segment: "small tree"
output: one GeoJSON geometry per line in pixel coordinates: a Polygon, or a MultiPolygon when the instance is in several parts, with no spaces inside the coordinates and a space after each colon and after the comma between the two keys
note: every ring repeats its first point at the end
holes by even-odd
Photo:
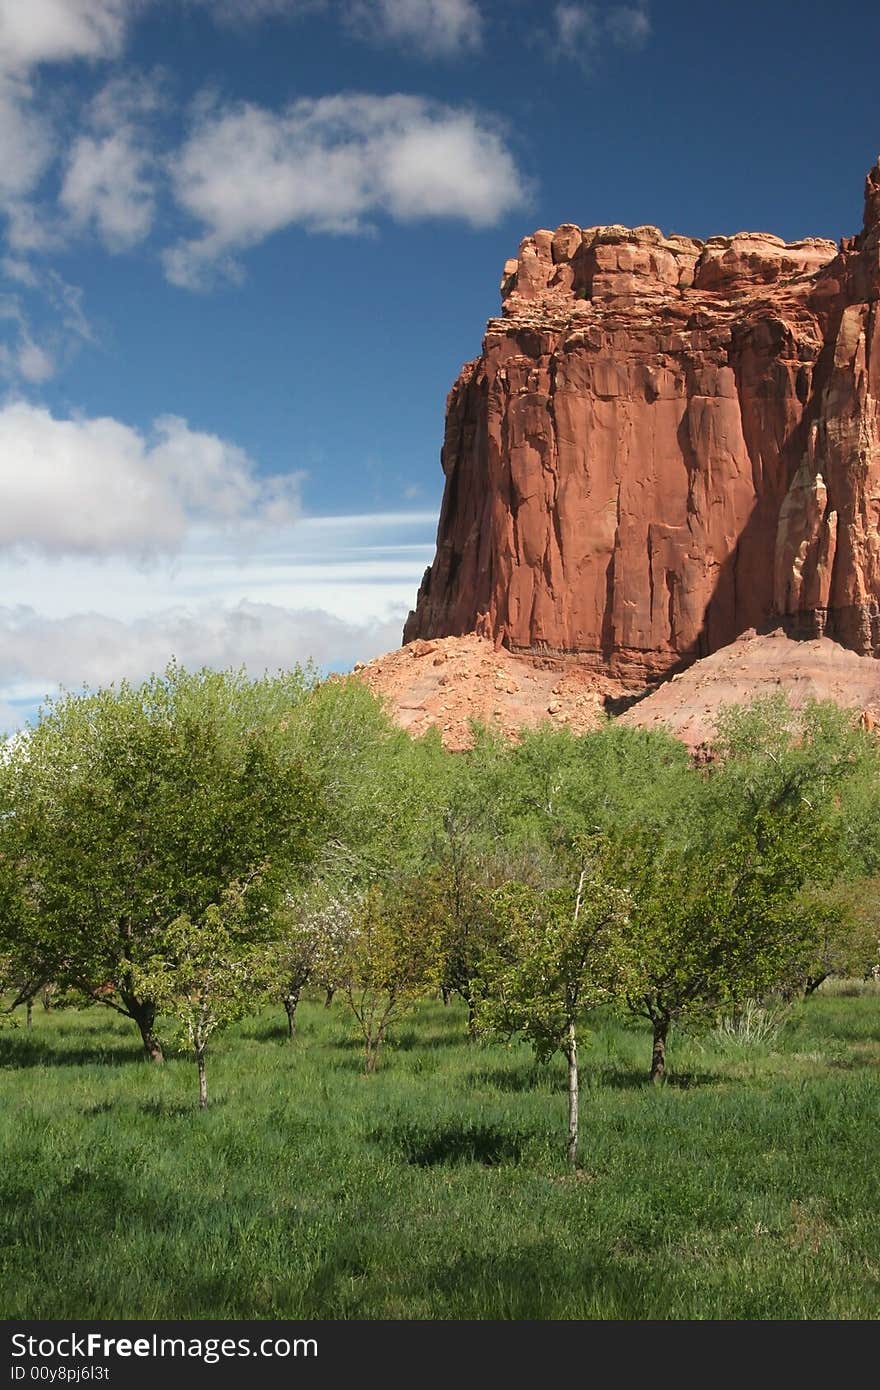
{"type": "Polygon", "coordinates": [[[839,976],[866,979],[880,963],[880,881],[861,878],[851,882],[842,882],[826,886],[807,883],[791,904],[792,915],[806,919],[810,926],[814,947],[803,973],[795,982],[808,997],[830,976],[839,976]]]}
{"type": "Polygon", "coordinates": [[[252,683],[242,672],[189,674],[175,664],[136,688],[124,683],[96,694],[62,696],[42,710],[39,724],[6,753],[0,779],[0,875],[14,886],[0,897],[0,946],[13,941],[39,983],[52,979],[135,1021],[148,1059],[163,1060],[156,1028],[158,1001],[143,990],[141,967],[154,958],[170,959],[163,934],[183,916],[197,923],[237,882],[254,881],[245,906],[257,931],[289,882],[314,857],[321,816],[320,797],[309,774],[284,745],[283,713],[308,695],[302,673],[252,683]]]}
{"type": "Polygon", "coordinates": [[[273,947],[274,968],[277,973],[278,985],[288,1022],[288,1039],[292,1041],[296,1032],[296,1012],[303,989],[314,977],[331,996],[338,983],[340,957],[351,934],[353,901],[349,895],[318,885],[301,897],[288,893],[276,918],[277,940],[273,947]]]}
{"type": "Polygon", "coordinates": [[[266,943],[253,940],[244,904],[249,885],[235,884],[225,893],[221,902],[209,905],[199,922],[186,915],[176,918],[163,935],[163,955],[154,957],[143,967],[136,967],[135,976],[139,991],[156,1001],[157,1006],[177,1019],[179,1040],[191,1049],[198,1068],[200,1108],[208,1108],[207,1065],[208,1043],[215,1032],[246,1015],[265,991],[271,977],[271,955],[266,943]]]}
{"type": "Polygon", "coordinates": [[[352,930],[341,944],[335,968],[341,987],[364,1041],[365,1073],[374,1073],[390,1028],[400,1021],[420,998],[438,988],[441,972],[437,925],[431,918],[416,911],[417,894],[408,895],[406,883],[392,887],[373,886],[367,891],[352,918],[352,930]]]}
{"type": "Polygon", "coordinates": [[[668,1036],[676,1021],[694,1028],[706,1026],[721,1012],[780,987],[803,969],[812,949],[813,925],[788,907],[806,872],[799,844],[776,832],[765,813],[758,814],[750,831],[734,842],[703,846],[699,854],[687,847],[665,846],[643,836],[630,840],[623,875],[632,895],[632,930],[626,945],[630,980],[625,999],[631,1012],[648,1020],[653,1029],[650,1080],[657,1085],[665,1078],[668,1036]]]}
{"type": "Polygon", "coordinates": [[[622,946],[628,920],[628,896],[605,879],[597,862],[592,857],[582,864],[573,882],[563,887],[542,888],[520,882],[509,882],[493,892],[494,909],[505,936],[501,946],[486,957],[477,1017],[480,1030],[508,1036],[521,1032],[541,1059],[561,1050],[568,1065],[568,1125],[567,1158],[572,1169],[577,1167],[580,1087],[579,1083],[578,1032],[583,1016],[590,1010],[611,1000],[621,985],[621,970],[625,956],[622,946]]]}

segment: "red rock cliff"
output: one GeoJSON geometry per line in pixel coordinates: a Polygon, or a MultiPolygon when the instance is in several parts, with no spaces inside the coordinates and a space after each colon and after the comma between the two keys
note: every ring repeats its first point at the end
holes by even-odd
{"type": "Polygon", "coordinates": [[[839,246],[816,238],[790,244],[770,235],[749,232],[705,241],[662,235],[655,227],[562,227],[526,238],[502,280],[503,317],[489,321],[481,357],[464,367],[449,397],[442,462],[446,479],[435,560],[425,576],[403,640],[481,631],[514,650],[568,652],[616,674],[650,678],[726,645],[745,629],[780,621],[796,636],[831,636],[861,654],[880,651],[880,161],[866,179],[864,230],[839,246]]]}

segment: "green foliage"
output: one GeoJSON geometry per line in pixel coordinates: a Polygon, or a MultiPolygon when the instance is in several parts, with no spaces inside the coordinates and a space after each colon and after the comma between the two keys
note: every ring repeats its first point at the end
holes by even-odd
{"type": "Polygon", "coordinates": [[[176,919],[162,932],[161,953],[153,955],[144,965],[131,964],[133,985],[136,994],[154,1001],[158,1010],[177,1018],[178,1040],[191,1049],[199,1068],[201,1105],[207,1106],[205,1062],[209,1041],[216,1031],[244,1017],[264,993],[272,977],[272,952],[267,942],[254,934],[247,896],[260,890],[260,874],[257,870],[249,882],[232,884],[223,894],[220,902],[208,904],[201,920],[195,922],[186,914],[176,919]]]}
{"type": "Polygon", "coordinates": [[[828,885],[807,882],[791,903],[790,912],[808,923],[811,948],[810,956],[796,982],[809,994],[830,976],[866,979],[880,964],[880,880],[859,878],[852,881],[839,881],[828,885]]]}
{"type": "Polygon", "coordinates": [[[306,768],[286,754],[276,733],[281,712],[307,697],[307,680],[299,674],[251,683],[240,673],[186,672],[174,665],[137,688],[124,684],[89,696],[64,695],[44,709],[37,727],[6,756],[3,774],[5,812],[0,831],[3,858],[17,885],[0,921],[0,937],[28,954],[41,977],[68,984],[136,1019],[150,1048],[157,1001],[138,991],[137,970],[165,952],[164,935],[181,916],[198,923],[238,883],[258,877],[247,897],[246,917],[255,930],[283,889],[316,852],[321,820],[321,801],[306,768]]]}
{"type": "Polygon", "coordinates": [[[803,864],[795,849],[777,839],[762,817],[756,817],[753,826],[734,842],[703,846],[698,854],[688,848],[668,847],[645,835],[633,836],[617,845],[617,872],[632,896],[632,931],[628,941],[631,980],[626,996],[630,1008],[655,1024],[668,1024],[675,1020],[703,1026],[721,1010],[775,988],[798,972],[810,951],[811,923],[785,909],[802,882],[803,864]]]}
{"type": "Polygon", "coordinates": [[[492,911],[503,933],[499,944],[485,955],[476,1017],[481,1031],[509,1036],[517,1032],[530,1042],[540,1059],[545,1060],[558,1050],[568,1051],[571,1028],[589,1011],[610,1002],[620,988],[625,956],[623,945],[628,923],[629,900],[627,894],[604,880],[595,864],[587,864],[572,883],[538,887],[522,882],[509,882],[492,892],[492,911]]]}
{"type": "Polygon", "coordinates": [[[438,927],[433,915],[430,897],[419,898],[418,883],[370,888],[354,911],[351,930],[342,942],[335,967],[337,978],[363,1038],[366,1072],[374,1071],[389,1029],[411,1010],[417,1000],[438,988],[442,970],[438,927]]]}
{"type": "Polygon", "coordinates": [[[496,770],[500,824],[509,843],[516,846],[537,839],[552,850],[571,846],[578,836],[616,831],[636,825],[669,835],[681,832],[691,823],[694,800],[699,793],[699,780],[690,766],[684,745],[666,734],[625,728],[609,722],[599,729],[578,737],[566,730],[543,728],[527,733],[496,770]]]}

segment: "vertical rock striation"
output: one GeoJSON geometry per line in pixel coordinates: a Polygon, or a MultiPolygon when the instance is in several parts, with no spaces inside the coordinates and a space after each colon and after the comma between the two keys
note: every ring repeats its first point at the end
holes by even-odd
{"type": "Polygon", "coordinates": [[[831,636],[861,654],[880,652],[880,162],[866,178],[864,230],[839,245],[815,238],[789,244],[768,234],[744,233],[702,241],[661,234],[655,227],[562,227],[528,236],[504,270],[502,318],[489,321],[481,356],[464,367],[450,394],[442,459],[446,480],[435,559],[425,576],[403,640],[479,632],[516,651],[570,653],[615,675],[650,679],[722,647],[748,628],[782,623],[793,636],[831,636]]]}

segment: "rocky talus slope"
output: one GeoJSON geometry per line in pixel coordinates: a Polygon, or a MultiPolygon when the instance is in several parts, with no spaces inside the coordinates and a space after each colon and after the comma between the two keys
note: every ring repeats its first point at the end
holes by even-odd
{"type": "Polygon", "coordinates": [[[513,655],[477,634],[428,641],[418,640],[355,669],[357,676],[386,701],[397,722],[416,737],[438,727],[446,746],[459,752],[472,742],[471,720],[493,727],[513,738],[521,728],[533,728],[545,721],[583,733],[599,724],[605,710],[622,707],[635,691],[626,683],[591,672],[577,665],[548,659],[530,659],[513,655]]]}
{"type": "Polygon", "coordinates": [[[590,671],[578,662],[510,654],[477,635],[414,642],[359,668],[357,673],[385,702],[398,723],[416,737],[436,726],[448,748],[461,751],[472,743],[471,719],[498,729],[511,739],[521,730],[544,723],[582,733],[596,726],[606,714],[617,715],[626,726],[668,730],[694,750],[712,744],[719,710],[726,705],[747,702],[760,695],[783,693],[794,709],[811,699],[830,700],[854,710],[868,727],[880,729],[880,661],[851,652],[830,639],[794,640],[781,631],[759,637],[753,631],[650,690],[590,671]]]}

